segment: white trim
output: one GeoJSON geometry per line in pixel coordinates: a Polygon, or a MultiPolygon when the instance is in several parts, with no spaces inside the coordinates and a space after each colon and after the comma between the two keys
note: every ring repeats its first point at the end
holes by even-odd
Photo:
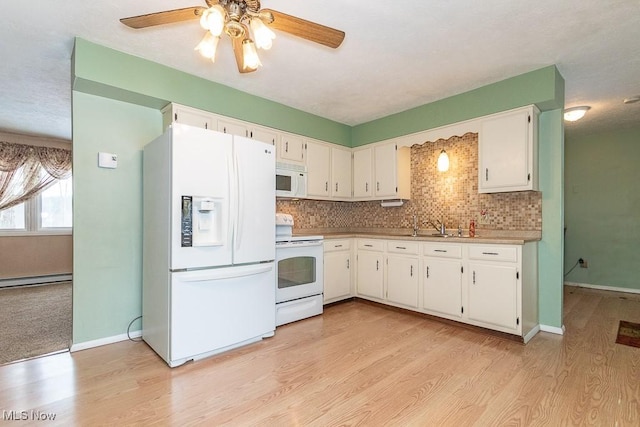
{"type": "Polygon", "coordinates": [[[72,274],[59,274],[57,275],[50,275],[27,277],[20,278],[0,279],[0,288],[6,287],[17,286],[33,285],[49,283],[68,281],[72,280],[72,274]]]}
{"type": "Polygon", "coordinates": [[[564,335],[564,334],[566,330],[564,325],[560,328],[552,326],[546,325],[542,325],[541,323],[540,327],[540,331],[552,333],[560,335],[564,335]]]}
{"type": "Polygon", "coordinates": [[[602,285],[596,285],[565,281],[563,285],[575,287],[580,287],[592,289],[620,292],[629,293],[640,294],[640,289],[627,288],[610,286],[602,285]]]}
{"type": "Polygon", "coordinates": [[[540,325],[536,325],[530,332],[523,337],[523,340],[525,344],[529,342],[540,330],[540,325]]]}
{"type": "Polygon", "coordinates": [[[71,344],[70,352],[80,351],[101,346],[115,343],[128,340],[130,336],[130,338],[139,338],[143,335],[141,329],[136,331],[132,331],[128,336],[126,333],[114,336],[79,343],[71,344]]]}

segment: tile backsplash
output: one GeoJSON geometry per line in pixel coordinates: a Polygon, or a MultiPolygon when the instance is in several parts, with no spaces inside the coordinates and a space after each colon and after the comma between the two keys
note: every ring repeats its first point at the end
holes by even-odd
{"type": "Polygon", "coordinates": [[[417,215],[419,226],[422,230],[429,229],[428,221],[444,220],[447,229],[468,228],[470,218],[476,219],[477,229],[508,231],[542,231],[542,196],[540,192],[533,191],[487,194],[478,194],[478,138],[476,133],[468,133],[462,136],[411,146],[411,200],[407,201],[400,207],[381,207],[380,201],[345,202],[279,199],[276,204],[276,211],[293,214],[296,230],[315,229],[338,229],[342,230],[379,228],[386,229],[411,228],[413,224],[413,215],[417,215]],[[448,172],[438,172],[436,166],[438,156],[443,148],[451,159],[448,172]]]}

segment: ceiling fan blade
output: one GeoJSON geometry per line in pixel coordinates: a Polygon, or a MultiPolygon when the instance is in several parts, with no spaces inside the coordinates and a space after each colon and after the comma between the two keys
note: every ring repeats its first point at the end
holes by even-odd
{"type": "Polygon", "coordinates": [[[122,23],[132,28],[139,29],[159,25],[184,21],[195,19],[198,19],[206,9],[205,7],[195,6],[197,7],[191,7],[166,11],[130,17],[119,19],[122,23]]]}
{"type": "Polygon", "coordinates": [[[346,34],[342,31],[286,14],[269,9],[261,9],[260,14],[270,13],[273,17],[273,21],[267,24],[270,28],[286,32],[293,35],[333,48],[337,48],[341,44],[346,34]]]}
{"type": "Polygon", "coordinates": [[[253,72],[257,70],[257,68],[253,68],[245,67],[243,51],[242,44],[242,37],[231,37],[232,44],[235,57],[239,73],[246,73],[253,72]]]}

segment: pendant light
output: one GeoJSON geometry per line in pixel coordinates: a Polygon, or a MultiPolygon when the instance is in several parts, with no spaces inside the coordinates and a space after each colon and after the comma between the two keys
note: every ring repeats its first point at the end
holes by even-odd
{"type": "Polygon", "coordinates": [[[440,153],[437,162],[437,167],[438,171],[443,172],[444,172],[448,171],[449,167],[449,158],[444,148],[443,148],[440,153]]]}

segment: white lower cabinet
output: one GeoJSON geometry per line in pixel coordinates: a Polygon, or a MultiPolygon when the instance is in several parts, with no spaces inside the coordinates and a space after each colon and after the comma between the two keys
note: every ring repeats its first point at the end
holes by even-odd
{"type": "Polygon", "coordinates": [[[529,242],[522,244],[493,244],[446,242],[417,242],[413,240],[357,239],[356,294],[360,297],[433,315],[522,337],[525,343],[539,330],[538,305],[537,242],[529,242]]]}
{"type": "Polygon", "coordinates": [[[423,245],[423,280],[423,291],[422,308],[430,314],[459,320],[463,314],[462,294],[463,280],[462,249],[461,245],[434,244],[430,243],[423,245]]]}
{"type": "Polygon", "coordinates": [[[358,296],[371,297],[379,300],[383,299],[384,274],[383,270],[384,262],[383,242],[369,239],[357,239],[357,277],[356,284],[357,292],[358,296]]]}
{"type": "Polygon", "coordinates": [[[493,265],[489,263],[477,262],[469,262],[470,282],[468,286],[468,293],[467,316],[471,320],[516,331],[519,323],[517,306],[518,292],[518,270],[515,265],[493,265]]]}
{"type": "Polygon", "coordinates": [[[328,303],[337,301],[351,297],[352,293],[351,285],[352,281],[352,266],[351,243],[351,239],[330,239],[324,241],[324,303],[328,303]]]}
{"type": "Polygon", "coordinates": [[[387,242],[386,253],[386,290],[385,299],[390,302],[417,309],[419,300],[419,248],[418,243],[402,241],[391,241],[387,242]]]}

